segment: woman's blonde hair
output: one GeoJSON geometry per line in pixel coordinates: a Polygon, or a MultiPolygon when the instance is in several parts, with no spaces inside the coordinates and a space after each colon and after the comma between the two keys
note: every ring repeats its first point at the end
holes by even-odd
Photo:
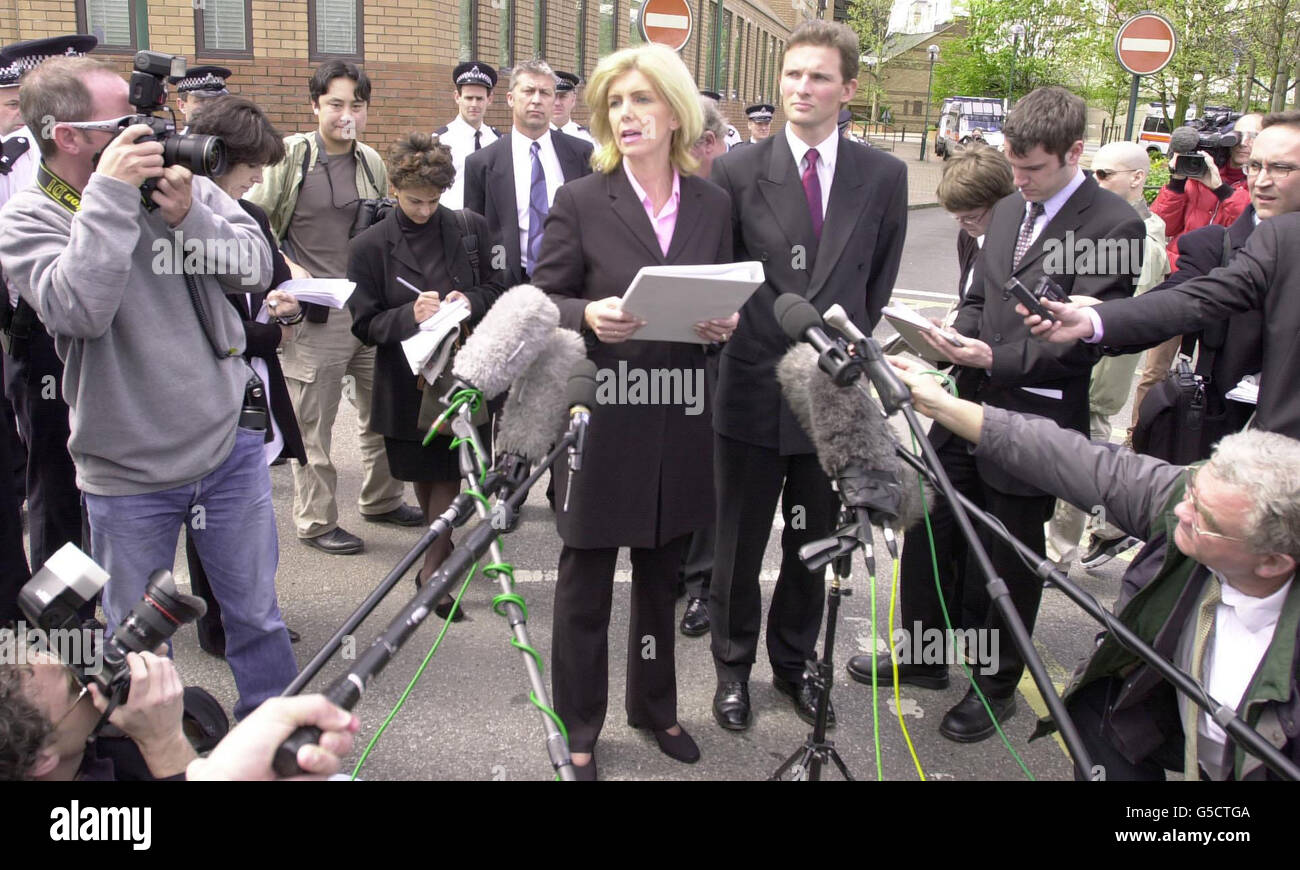
{"type": "Polygon", "coordinates": [[[679,128],[671,133],[670,161],[679,173],[692,173],[699,165],[689,151],[702,134],[703,119],[695,83],[686,66],[677,54],[667,47],[653,44],[624,49],[601,59],[587,86],[586,101],[591,110],[590,129],[597,143],[591,161],[593,168],[604,173],[610,173],[620,165],[622,157],[609,122],[608,93],[614,81],[631,70],[638,70],[646,77],[669,106],[679,123],[679,128]]]}

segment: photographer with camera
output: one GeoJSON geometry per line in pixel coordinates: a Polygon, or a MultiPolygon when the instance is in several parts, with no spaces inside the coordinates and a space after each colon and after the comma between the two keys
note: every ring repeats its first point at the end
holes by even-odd
{"type": "Polygon", "coordinates": [[[26,656],[28,665],[0,665],[0,733],[8,738],[0,741],[0,781],[101,781],[183,779],[187,765],[198,756],[183,731],[184,689],[175,666],[161,647],[156,653],[131,653],[126,657],[131,671],[129,698],[112,712],[107,721],[126,735],[132,746],[124,753],[122,747],[109,748],[108,739],[95,732],[108,702],[96,684],[81,682],[73,668],[46,652],[26,656]]]}
{"type": "Polygon", "coordinates": [[[161,74],[145,71],[155,58],[137,56],[131,91],[109,63],[92,58],[57,58],[44,63],[25,77],[21,96],[24,118],[45,119],[37,184],[19,193],[0,212],[0,258],[8,274],[53,336],[65,369],[63,388],[70,410],[70,447],[90,519],[93,554],[112,576],[102,594],[106,621],[115,626],[141,597],[152,571],[173,565],[178,532],[187,520],[226,618],[227,654],[241,697],[234,711],[239,718],[287,686],[297,671],[273,587],[278,547],[263,445],[266,426],[265,390],[241,356],[246,342],[238,315],[223,296],[263,290],[271,276],[271,252],[255,220],[211,181],[163,158],[196,163],[198,155],[222,150],[219,142],[170,134],[160,118],[145,124],[127,94],[151,90],[141,76],[158,79],[151,93],[166,99],[161,74]],[[201,265],[178,276],[169,265],[181,248],[201,265]],[[151,180],[157,188],[145,199],[140,188],[151,180]],[[204,257],[192,257],[195,244],[203,248],[204,257]]]}

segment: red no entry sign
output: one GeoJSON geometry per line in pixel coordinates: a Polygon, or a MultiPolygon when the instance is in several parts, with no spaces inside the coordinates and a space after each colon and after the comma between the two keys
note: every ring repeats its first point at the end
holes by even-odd
{"type": "Polygon", "coordinates": [[[674,50],[680,50],[689,39],[692,28],[692,13],[687,0],[646,0],[641,9],[639,19],[640,28],[645,39],[650,42],[664,45],[674,50]]]}
{"type": "Polygon", "coordinates": [[[1120,27],[1115,40],[1116,57],[1123,68],[1134,75],[1151,75],[1163,69],[1170,61],[1176,48],[1176,35],[1172,24],[1164,17],[1155,13],[1143,12],[1129,19],[1120,27]]]}

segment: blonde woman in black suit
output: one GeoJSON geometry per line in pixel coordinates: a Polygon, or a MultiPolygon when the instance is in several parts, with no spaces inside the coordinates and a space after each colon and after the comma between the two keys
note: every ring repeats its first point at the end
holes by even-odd
{"type": "Polygon", "coordinates": [[[557,493],[569,492],[567,510],[561,496],[557,524],[562,541],[554,616],[553,687],[556,710],[566,724],[579,778],[596,779],[594,747],[605,717],[608,692],[608,628],[618,548],[628,546],[633,568],[626,705],[629,725],[651,731],[664,754],[689,764],[699,759],[698,747],[677,721],[674,651],[675,575],[689,535],[714,519],[710,403],[704,377],[706,343],[727,341],[739,317],[696,324],[704,344],[637,341],[634,334],[644,324],[621,310],[620,298],[642,266],[729,263],[732,249],[729,196],[694,173],[698,164],[689,151],[701,134],[702,120],[693,79],[676,53],[657,45],[623,50],[601,60],[585,94],[592,110],[591,129],[598,144],[592,158],[594,173],[561,186],[551,209],[533,282],[551,295],[561,310],[561,326],[583,331],[603,388],[624,373],[664,370],[679,374],[682,389],[665,404],[616,404],[617,391],[602,389],[591,420],[583,468],[570,481],[564,469],[557,475],[557,493]]]}

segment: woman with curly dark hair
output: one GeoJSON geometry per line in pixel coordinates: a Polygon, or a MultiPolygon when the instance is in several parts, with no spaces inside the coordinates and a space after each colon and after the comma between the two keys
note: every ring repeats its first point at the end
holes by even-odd
{"type": "MultiPolygon", "coordinates": [[[[417,333],[421,323],[436,314],[441,304],[463,298],[470,306],[469,326],[479,321],[504,289],[504,275],[490,267],[490,230],[485,219],[470,211],[457,212],[439,205],[441,194],[452,185],[455,175],[450,149],[428,133],[412,132],[392,146],[387,161],[390,181],[396,193],[396,205],[386,217],[357,236],[350,244],[348,278],[357,284],[348,304],[353,316],[352,332],[365,344],[378,347],[371,424],[384,438],[390,470],[395,479],[412,482],[427,524],[448,507],[458,493],[461,481],[457,456],[445,435],[424,448],[418,422],[422,393],[401,348],[401,342],[417,333]]],[[[451,551],[451,539],[444,535],[429,548],[416,583],[426,580],[451,551]]],[[[447,619],[452,602],[447,598],[436,607],[439,615],[447,619]]]]}

